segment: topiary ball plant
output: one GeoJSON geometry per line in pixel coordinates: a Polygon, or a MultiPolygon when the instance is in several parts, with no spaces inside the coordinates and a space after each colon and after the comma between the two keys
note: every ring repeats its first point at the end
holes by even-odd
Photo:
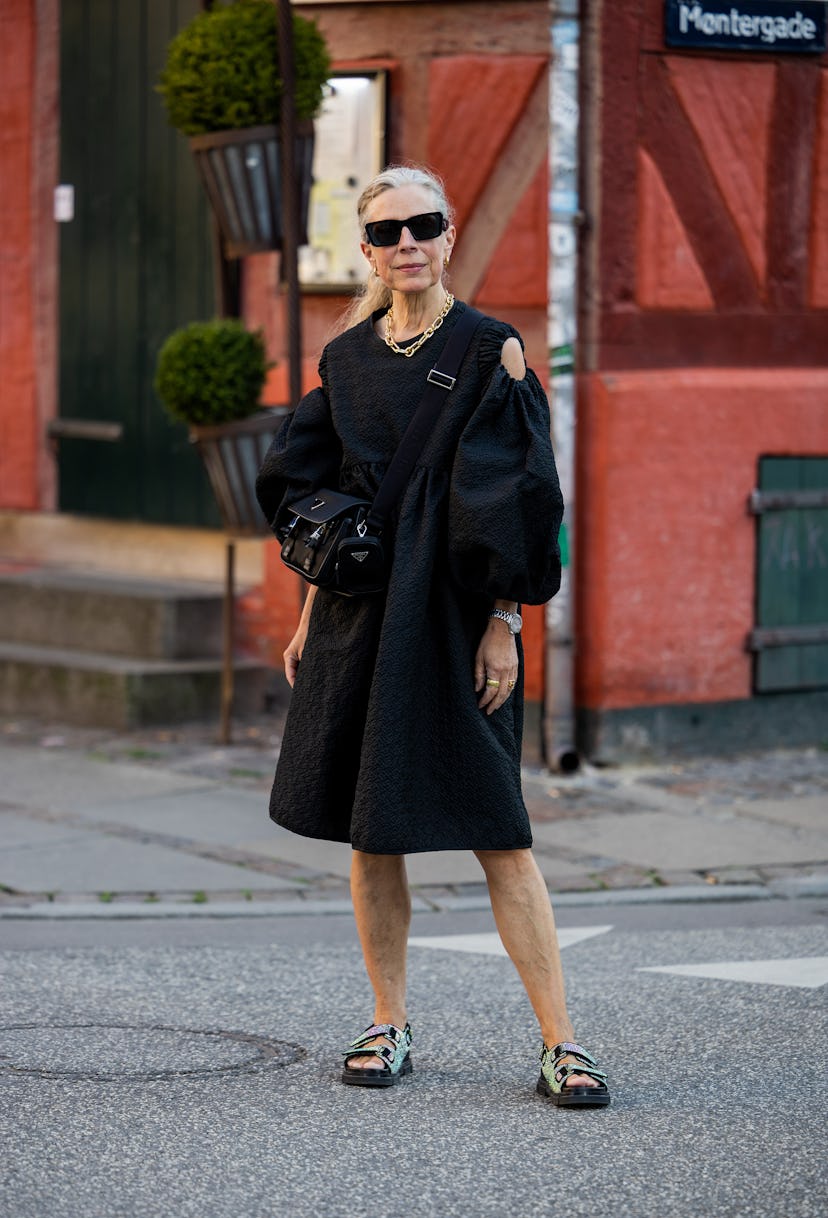
{"type": "MultiPolygon", "coordinates": [[[[171,125],[189,136],[280,122],[283,82],[279,75],[279,47],[276,9],[272,0],[236,0],[198,14],[170,43],[159,86],[171,125]]],[[[324,39],[313,21],[293,14],[296,113],[299,119],[312,119],[319,110],[330,69],[330,60],[324,39]]]]}
{"type": "Polygon", "coordinates": [[[159,351],[154,385],[160,399],[170,415],[192,426],[209,426],[245,418],[256,411],[268,368],[274,365],[267,361],[262,331],[248,331],[240,321],[233,319],[217,319],[212,321],[192,323],[172,333],[159,351]]]}

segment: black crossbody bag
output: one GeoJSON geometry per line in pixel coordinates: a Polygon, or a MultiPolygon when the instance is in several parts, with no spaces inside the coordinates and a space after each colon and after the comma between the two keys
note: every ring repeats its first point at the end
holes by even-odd
{"type": "Polygon", "coordinates": [[[310,583],[347,596],[380,592],[386,587],[390,562],[389,548],[381,536],[389,514],[399,498],[449,392],[454,386],[459,368],[473,334],[483,317],[477,310],[467,307],[456,323],[437,364],[428,374],[426,389],[372,502],[324,487],[288,505],[276,521],[275,530],[282,539],[281,557],[283,562],[310,583]]]}

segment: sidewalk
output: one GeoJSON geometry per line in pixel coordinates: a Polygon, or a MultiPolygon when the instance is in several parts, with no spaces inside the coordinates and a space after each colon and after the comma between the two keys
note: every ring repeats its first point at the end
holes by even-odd
{"type": "MultiPolygon", "coordinates": [[[[119,734],[6,721],[0,727],[0,917],[68,917],[253,916],[343,912],[351,908],[348,893],[349,846],[300,838],[272,824],[267,817],[268,794],[278,746],[279,720],[271,716],[237,726],[232,747],[215,745],[215,725],[119,734]]],[[[526,768],[524,782],[539,864],[557,904],[813,896],[828,894],[828,750],[809,749],[653,767],[589,768],[567,778],[526,768]]],[[[489,906],[479,865],[471,853],[451,852],[408,856],[415,910],[472,910],[489,906]]]]}

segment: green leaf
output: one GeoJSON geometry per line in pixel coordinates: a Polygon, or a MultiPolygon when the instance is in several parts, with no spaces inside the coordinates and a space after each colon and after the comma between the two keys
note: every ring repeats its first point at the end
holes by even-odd
{"type": "Polygon", "coordinates": [[[207,425],[228,422],[249,416],[256,411],[268,368],[273,364],[267,361],[262,331],[248,331],[243,323],[235,319],[216,319],[211,321],[192,323],[170,334],[159,352],[154,385],[159,398],[172,416],[191,425],[207,425]]]}
{"type": "MultiPolygon", "coordinates": [[[[236,0],[200,13],[171,40],[158,87],[165,104],[170,124],[187,135],[280,122],[282,86],[279,64],[279,47],[276,7],[270,0],[236,0]]],[[[324,38],[313,21],[293,13],[293,28],[296,112],[299,119],[313,118],[321,106],[324,86],[330,71],[330,59],[324,38]]]]}

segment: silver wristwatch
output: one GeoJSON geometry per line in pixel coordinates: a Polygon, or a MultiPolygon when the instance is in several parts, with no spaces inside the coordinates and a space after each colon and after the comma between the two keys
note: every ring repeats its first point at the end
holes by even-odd
{"type": "Polygon", "coordinates": [[[518,635],[522,628],[522,618],[517,612],[511,613],[502,609],[496,608],[489,612],[489,618],[496,618],[506,622],[512,635],[518,635]]]}

